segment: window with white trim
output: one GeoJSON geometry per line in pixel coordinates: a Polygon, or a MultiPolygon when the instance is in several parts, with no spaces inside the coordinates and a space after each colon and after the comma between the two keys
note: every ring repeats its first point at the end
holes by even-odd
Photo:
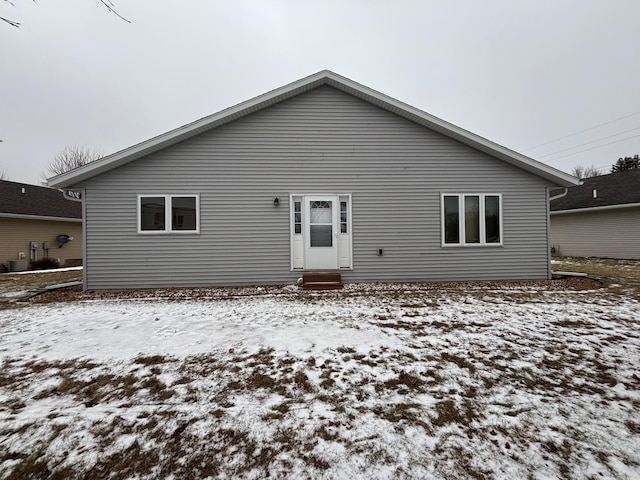
{"type": "Polygon", "coordinates": [[[138,233],[199,233],[199,195],[138,195],[138,233]]]}
{"type": "Polygon", "coordinates": [[[447,246],[476,246],[480,245],[493,246],[502,245],[502,209],[501,194],[442,194],[441,204],[442,208],[442,245],[447,246]]]}

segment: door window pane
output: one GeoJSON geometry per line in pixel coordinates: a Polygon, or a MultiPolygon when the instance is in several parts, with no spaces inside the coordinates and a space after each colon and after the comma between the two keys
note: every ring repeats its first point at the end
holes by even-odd
{"type": "Polygon", "coordinates": [[[445,234],[445,243],[454,243],[456,244],[460,242],[459,223],[459,201],[458,196],[445,196],[444,199],[445,234]]]}
{"type": "Polygon", "coordinates": [[[328,201],[312,201],[310,205],[310,224],[332,224],[332,202],[328,201]]]}
{"type": "Polygon", "coordinates": [[[171,200],[172,226],[172,230],[196,230],[196,197],[172,197],[171,200]]]}
{"type": "Polygon", "coordinates": [[[142,231],[153,231],[158,230],[162,231],[165,230],[165,197],[140,197],[140,208],[141,216],[140,223],[142,231]]]}
{"type": "Polygon", "coordinates": [[[486,243],[500,243],[500,204],[498,196],[491,196],[487,195],[485,198],[485,223],[486,243]]]}
{"type": "Polygon", "coordinates": [[[479,204],[479,196],[464,196],[465,204],[465,243],[480,243],[480,239],[479,204]]]}
{"type": "Polygon", "coordinates": [[[310,225],[310,247],[331,247],[333,238],[332,231],[332,225],[331,224],[327,225],[310,225]]]}
{"type": "Polygon", "coordinates": [[[310,204],[310,247],[331,247],[333,238],[332,225],[332,201],[312,201],[310,204]]]}

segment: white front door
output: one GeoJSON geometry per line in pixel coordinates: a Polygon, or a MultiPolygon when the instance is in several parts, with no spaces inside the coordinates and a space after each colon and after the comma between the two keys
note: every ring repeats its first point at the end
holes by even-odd
{"type": "Polygon", "coordinates": [[[340,206],[339,197],[334,195],[304,196],[304,210],[305,264],[306,270],[333,270],[338,269],[338,250],[339,214],[340,206]]]}

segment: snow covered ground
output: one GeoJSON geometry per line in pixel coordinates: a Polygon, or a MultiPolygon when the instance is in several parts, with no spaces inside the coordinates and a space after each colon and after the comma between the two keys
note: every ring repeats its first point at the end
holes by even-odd
{"type": "Polygon", "coordinates": [[[0,311],[0,479],[35,478],[315,478],[319,479],[458,478],[516,479],[523,478],[640,478],[640,303],[602,291],[572,292],[510,287],[498,290],[410,289],[246,296],[173,301],[153,298],[112,299],[33,305],[0,311]]]}
{"type": "Polygon", "coordinates": [[[18,272],[12,272],[11,275],[28,275],[48,273],[54,273],[74,271],[80,271],[84,269],[81,265],[76,267],[64,267],[52,269],[40,270],[29,270],[18,272]]]}

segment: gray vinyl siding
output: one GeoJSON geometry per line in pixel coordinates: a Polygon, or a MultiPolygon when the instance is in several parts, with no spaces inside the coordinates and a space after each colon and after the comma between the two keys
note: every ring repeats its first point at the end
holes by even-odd
{"type": "Polygon", "coordinates": [[[640,207],[618,209],[565,214],[555,214],[551,216],[551,244],[555,246],[561,255],[584,257],[594,257],[628,259],[640,259],[640,207]]]}
{"type": "Polygon", "coordinates": [[[332,88],[323,86],[95,177],[84,185],[87,228],[85,265],[88,289],[275,284],[293,283],[302,274],[291,271],[289,194],[352,194],[352,270],[342,272],[346,282],[467,280],[548,278],[547,205],[547,181],[332,88]],[[501,193],[503,205],[503,247],[441,247],[440,194],[445,193],[501,193]],[[138,235],[137,230],[137,194],[194,194],[200,194],[200,235],[138,235]],[[280,206],[274,208],[273,197],[280,197],[280,206]],[[384,248],[384,256],[375,255],[378,248],[384,248]]]}

